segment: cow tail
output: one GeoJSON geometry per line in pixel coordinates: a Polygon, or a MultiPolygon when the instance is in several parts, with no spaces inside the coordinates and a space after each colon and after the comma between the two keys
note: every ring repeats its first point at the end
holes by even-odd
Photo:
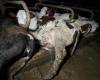
{"type": "Polygon", "coordinates": [[[71,52],[70,55],[72,56],[75,50],[79,40],[80,35],[80,31],[77,31],[76,38],[75,36],[75,41],[71,52]]]}

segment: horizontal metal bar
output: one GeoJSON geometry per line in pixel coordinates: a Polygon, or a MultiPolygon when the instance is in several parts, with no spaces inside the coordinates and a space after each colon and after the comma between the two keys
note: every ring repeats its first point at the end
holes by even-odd
{"type": "Polygon", "coordinates": [[[59,6],[47,4],[40,3],[36,3],[34,7],[36,9],[38,5],[40,5],[50,7],[57,8],[61,9],[68,10],[70,11],[72,15],[71,18],[72,20],[74,17],[74,12],[72,8],[68,7],[61,6],[57,5],[59,6]]]}

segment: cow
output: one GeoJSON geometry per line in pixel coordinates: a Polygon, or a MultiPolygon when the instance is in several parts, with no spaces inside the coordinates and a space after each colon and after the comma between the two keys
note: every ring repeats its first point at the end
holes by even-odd
{"type": "MultiPolygon", "coordinates": [[[[79,15],[75,15],[74,19],[73,19],[69,22],[70,24],[71,25],[75,27],[79,30],[80,30],[80,31],[83,36],[83,37],[87,37],[89,35],[94,34],[99,27],[99,25],[95,20],[91,20],[85,17],[83,17],[79,15]]],[[[62,19],[67,22],[68,22],[68,21],[70,18],[71,14],[69,13],[66,13],[57,15],[54,16],[57,20],[62,19]]],[[[55,14],[57,14],[56,12],[55,14]]]]}
{"type": "MultiPolygon", "coordinates": [[[[46,79],[52,79],[56,74],[60,66],[63,61],[64,58],[67,54],[65,47],[70,45],[73,44],[74,44],[74,46],[70,54],[73,55],[75,49],[79,39],[80,35],[80,34],[87,35],[88,33],[92,33],[95,32],[98,27],[98,24],[93,20],[91,21],[86,19],[86,18],[78,16],[74,19],[73,19],[70,21],[71,14],[69,13],[62,14],[53,12],[54,11],[46,7],[43,7],[38,15],[34,16],[36,17],[31,18],[31,22],[29,23],[32,25],[29,25],[29,32],[34,35],[34,37],[40,41],[40,45],[46,50],[50,51],[55,50],[55,59],[53,64],[50,70],[49,69],[49,73],[43,78],[46,79]]],[[[23,14],[23,12],[25,11],[21,10],[24,11],[18,14],[23,14]]],[[[19,16],[18,18],[20,18],[19,16]]]]}
{"type": "MultiPolygon", "coordinates": [[[[0,27],[1,28],[0,33],[0,74],[2,74],[2,73],[1,71],[4,66],[10,62],[15,58],[17,57],[18,58],[23,58],[24,56],[24,59],[28,60],[32,57],[35,46],[34,38],[31,34],[26,31],[26,29],[19,27],[16,23],[15,25],[11,23],[13,23],[13,20],[9,20],[7,17],[7,21],[2,23],[3,26],[0,27]],[[10,21],[12,22],[9,22],[10,21]]],[[[2,80],[1,78],[0,80],[2,80]]]]}
{"type": "Polygon", "coordinates": [[[94,20],[89,20],[89,19],[85,17],[79,16],[78,19],[75,20],[73,24],[72,22],[71,25],[75,26],[80,30],[84,37],[88,37],[89,35],[93,34],[98,30],[99,26],[99,24],[94,20]]]}
{"type": "MultiPolygon", "coordinates": [[[[77,27],[72,26],[68,23],[64,21],[62,20],[64,19],[57,20],[53,17],[51,16],[43,15],[38,19],[37,20],[37,21],[35,20],[34,22],[38,22],[37,23],[37,24],[30,26],[29,25],[29,29],[32,29],[33,26],[33,29],[35,25],[36,26],[39,28],[34,28],[38,30],[35,31],[29,30],[30,33],[34,35],[35,38],[39,40],[40,44],[42,47],[43,48],[46,50],[50,51],[55,50],[55,59],[51,68],[49,71],[49,73],[43,78],[46,80],[46,79],[50,79],[54,77],[56,74],[60,66],[63,61],[63,60],[67,54],[65,47],[70,45],[74,43],[74,46],[72,51],[71,54],[72,55],[75,49],[79,39],[80,33],[81,32],[77,29],[75,28],[77,27]]],[[[31,20],[34,18],[35,18],[34,16],[31,20]]],[[[24,14],[22,13],[21,13],[19,14],[24,14]]],[[[21,18],[19,17],[18,17],[16,18],[21,18]]]]}
{"type": "MultiPolygon", "coordinates": [[[[8,3],[21,4],[23,6],[26,11],[27,18],[27,22],[26,20],[25,25],[18,25],[15,20],[15,23],[14,21],[14,17],[12,20],[10,16],[10,20],[8,17],[6,20],[2,20],[5,18],[2,19],[1,17],[0,24],[1,24],[0,29],[1,27],[0,32],[0,80],[5,80],[3,79],[2,78],[2,73],[5,72],[1,70],[6,66],[7,69],[7,66],[5,65],[10,65],[8,64],[14,60],[16,61],[17,59],[21,59],[25,61],[22,64],[23,67],[26,63],[34,54],[35,43],[34,36],[30,34],[27,30],[30,20],[30,15],[28,15],[28,9],[24,2],[22,1],[13,1],[11,2],[8,3]],[[23,26],[26,28],[21,27],[19,26],[23,26]]],[[[2,0],[1,1],[2,3],[0,4],[3,4],[8,0],[4,0],[5,1],[4,3],[3,0],[2,0]]]]}
{"type": "Polygon", "coordinates": [[[62,19],[66,21],[67,23],[69,20],[70,25],[74,26],[75,27],[80,30],[81,34],[85,37],[87,37],[89,35],[94,34],[99,27],[99,25],[95,20],[91,20],[85,17],[79,16],[81,15],[74,14],[74,18],[72,20],[71,17],[71,13],[66,13],[60,14],[62,13],[56,13],[54,9],[53,8],[43,7],[41,10],[42,15],[48,16],[52,16],[55,17],[56,20],[62,19]],[[70,19],[71,19],[71,20],[70,21],[70,19]]]}

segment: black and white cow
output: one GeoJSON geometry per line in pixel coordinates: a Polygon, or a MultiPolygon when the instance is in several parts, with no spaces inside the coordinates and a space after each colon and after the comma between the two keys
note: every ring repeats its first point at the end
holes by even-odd
{"type": "MultiPolygon", "coordinates": [[[[26,25],[18,25],[13,22],[15,20],[12,20],[8,18],[6,20],[2,20],[4,19],[3,16],[0,20],[0,80],[5,80],[1,78],[2,76],[3,71],[2,69],[6,66],[6,68],[7,68],[6,64],[7,65],[11,62],[13,61],[11,60],[16,60],[16,58],[19,59],[19,58],[24,59],[25,62],[23,63],[24,65],[26,61],[27,61],[32,57],[35,46],[34,37],[26,30],[28,29],[24,29],[27,28],[29,24],[30,17],[28,13],[29,12],[27,7],[25,3],[22,1],[12,1],[7,3],[18,4],[22,5],[25,10],[26,10],[27,20],[25,24],[26,25]],[[24,28],[20,27],[18,26],[24,26],[26,27],[24,28]]],[[[0,0],[0,6],[1,6],[9,0],[0,0]]]]}
{"type": "MultiPolygon", "coordinates": [[[[20,27],[16,24],[12,24],[14,20],[12,20],[8,18],[7,19],[7,20],[2,21],[1,25],[0,26],[0,74],[4,73],[2,71],[2,70],[5,66],[6,65],[10,63],[11,61],[17,59],[15,58],[19,59],[21,58],[25,59],[26,62],[28,60],[32,57],[35,46],[34,37],[29,33],[28,33],[26,29],[20,27]]],[[[2,80],[1,77],[0,80],[2,80]]]]}

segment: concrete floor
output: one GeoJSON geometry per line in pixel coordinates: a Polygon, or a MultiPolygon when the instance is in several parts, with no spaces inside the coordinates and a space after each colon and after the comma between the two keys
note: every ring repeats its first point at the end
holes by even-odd
{"type": "MultiPolygon", "coordinates": [[[[53,79],[51,80],[100,80],[100,34],[97,34],[99,35],[93,37],[89,37],[85,39],[82,39],[79,44],[78,48],[75,53],[77,53],[71,57],[66,61],[65,62],[63,66],[61,68],[57,76],[53,79]]],[[[43,75],[47,74],[49,69],[50,69],[51,63],[52,62],[48,62],[44,63],[40,64],[42,65],[37,65],[34,67],[32,67],[28,69],[28,67],[24,69],[24,72],[23,70],[18,74],[16,76],[16,80],[41,80],[40,73],[43,75]]]]}

